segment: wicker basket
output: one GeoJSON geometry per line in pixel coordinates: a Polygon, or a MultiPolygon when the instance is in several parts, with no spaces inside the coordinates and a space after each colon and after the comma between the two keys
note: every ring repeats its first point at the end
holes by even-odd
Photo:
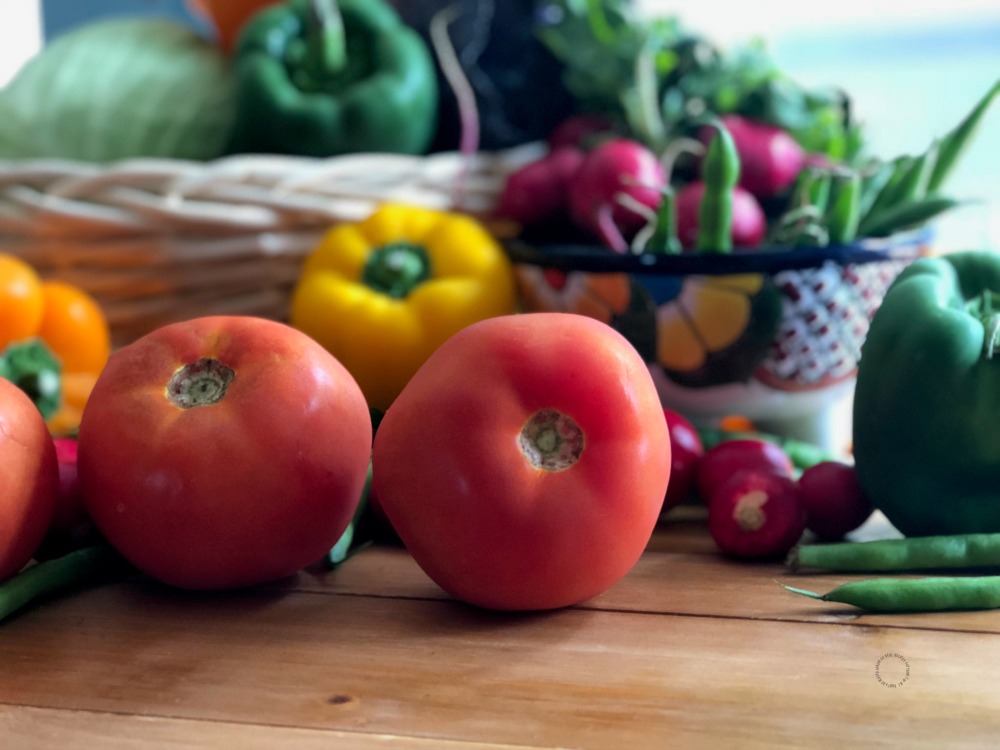
{"type": "Polygon", "coordinates": [[[417,157],[383,154],[357,154],[320,160],[294,157],[238,156],[205,163],[173,160],[131,160],[105,165],[60,161],[0,162],[0,251],[11,252],[31,263],[43,277],[61,279],[87,290],[99,301],[108,317],[114,345],[120,346],[165,323],[210,314],[252,314],[283,321],[302,260],[323,232],[335,223],[363,219],[382,201],[399,201],[440,209],[465,212],[486,220],[494,207],[507,173],[539,155],[535,144],[507,151],[464,157],[453,152],[417,157]]]}

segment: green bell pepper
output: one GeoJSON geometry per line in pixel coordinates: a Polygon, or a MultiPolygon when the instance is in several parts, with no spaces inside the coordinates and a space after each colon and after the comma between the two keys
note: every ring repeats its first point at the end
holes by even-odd
{"type": "Polygon", "coordinates": [[[858,478],[869,497],[901,533],[908,536],[1000,532],[1000,318],[1000,254],[972,251],[916,260],[892,283],[873,319],[861,352],[854,400],[853,421],[854,452],[858,478]]]}
{"type": "Polygon", "coordinates": [[[438,89],[434,60],[421,36],[403,23],[394,9],[380,0],[291,0],[262,10],[252,18],[240,36],[235,58],[237,85],[237,116],[229,150],[235,153],[276,153],[320,157],[349,153],[380,152],[422,154],[428,149],[437,125],[438,89]]]}
{"type": "Polygon", "coordinates": [[[16,385],[30,397],[46,420],[52,417],[60,408],[62,401],[62,369],[60,363],[47,345],[40,338],[29,338],[9,344],[0,354],[0,377],[10,381],[16,385]]]}

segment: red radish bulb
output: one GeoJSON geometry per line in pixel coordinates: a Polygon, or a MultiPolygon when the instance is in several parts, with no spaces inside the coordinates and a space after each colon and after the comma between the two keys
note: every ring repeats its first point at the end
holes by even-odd
{"type": "Polygon", "coordinates": [[[719,487],[735,474],[747,470],[759,470],[791,477],[794,476],[794,465],[788,455],[778,444],[763,440],[751,438],[726,440],[709,449],[700,460],[697,472],[696,482],[699,495],[704,502],[708,503],[719,487]]]}
{"type": "Polygon", "coordinates": [[[835,540],[860,527],[873,513],[873,506],[860,484],[853,466],[838,461],[825,461],[806,468],[798,480],[802,501],[806,511],[808,529],[823,538],[835,540]]]}
{"type": "MultiPolygon", "coordinates": [[[[775,126],[736,115],[726,115],[720,118],[732,137],[741,161],[739,185],[758,198],[766,198],[776,196],[791,187],[806,164],[806,155],[803,149],[788,132],[775,126]]],[[[713,136],[714,129],[705,127],[699,137],[707,144],[713,136]]]]}
{"type": "Polygon", "coordinates": [[[556,217],[566,211],[568,203],[568,187],[584,160],[584,153],[578,148],[567,146],[552,151],[544,157],[520,167],[507,177],[498,205],[498,214],[526,225],[538,224],[556,217]]]}
{"type": "MultiPolygon", "coordinates": [[[[743,248],[754,248],[759,246],[765,237],[767,229],[766,216],[760,204],[752,194],[737,186],[733,191],[732,225],[731,234],[733,246],[743,248]]],[[[678,190],[675,196],[678,238],[684,248],[691,248],[696,245],[698,236],[700,207],[705,190],[705,184],[699,180],[686,184],[678,190]]]]}
{"type": "Polygon", "coordinates": [[[569,146],[580,148],[584,148],[591,144],[595,138],[604,135],[612,135],[614,131],[614,123],[609,116],[602,114],[582,114],[568,117],[557,125],[551,132],[547,140],[550,150],[556,150],[562,147],[569,146]]]}
{"type": "Polygon", "coordinates": [[[88,543],[97,534],[84,505],[79,483],[77,465],[78,443],[75,438],[58,436],[53,439],[58,463],[59,483],[59,491],[54,515],[47,532],[35,555],[36,560],[44,560],[63,555],[88,543]]]}
{"type": "Polygon", "coordinates": [[[690,497],[695,486],[698,466],[705,451],[701,438],[696,428],[683,416],[669,409],[663,409],[667,422],[671,446],[671,471],[663,508],[664,512],[684,502],[690,497]]]}
{"type": "Polygon", "coordinates": [[[625,239],[633,235],[647,223],[646,217],[619,202],[618,195],[625,194],[654,212],[659,206],[667,180],[663,165],[651,150],[633,139],[616,138],[604,142],[588,153],[569,188],[569,207],[571,217],[578,227],[599,237],[613,250],[624,252],[628,249],[625,239]]]}
{"type": "Polygon", "coordinates": [[[805,529],[805,511],[799,496],[799,488],[793,478],[761,470],[749,470],[735,474],[719,487],[709,502],[708,522],[709,532],[721,551],[728,556],[746,559],[773,559],[783,557],[800,539],[805,529]]]}

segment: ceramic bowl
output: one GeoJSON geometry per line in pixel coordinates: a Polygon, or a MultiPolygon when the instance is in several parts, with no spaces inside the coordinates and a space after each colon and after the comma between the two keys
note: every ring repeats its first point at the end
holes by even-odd
{"type": "Polygon", "coordinates": [[[725,415],[743,414],[764,429],[828,444],[830,409],[852,392],[861,347],[870,323],[889,285],[906,264],[929,252],[926,232],[836,247],[756,250],[725,254],[619,255],[598,246],[571,244],[532,244],[518,239],[507,244],[514,266],[523,310],[572,312],[598,318],[620,331],[646,360],[665,407],[678,410],[697,422],[709,423],[725,415]]]}

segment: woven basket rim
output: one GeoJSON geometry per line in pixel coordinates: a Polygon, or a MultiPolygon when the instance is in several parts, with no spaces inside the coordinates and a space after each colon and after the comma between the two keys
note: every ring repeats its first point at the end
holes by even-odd
{"type": "Polygon", "coordinates": [[[324,158],[254,154],[236,155],[203,162],[136,157],[100,165],[60,159],[0,160],[0,239],[81,238],[212,235],[297,230],[359,220],[371,214],[380,202],[405,202],[417,206],[485,215],[493,210],[508,173],[539,156],[545,145],[533,142],[506,150],[465,155],[453,151],[422,155],[360,153],[324,158]]]}

